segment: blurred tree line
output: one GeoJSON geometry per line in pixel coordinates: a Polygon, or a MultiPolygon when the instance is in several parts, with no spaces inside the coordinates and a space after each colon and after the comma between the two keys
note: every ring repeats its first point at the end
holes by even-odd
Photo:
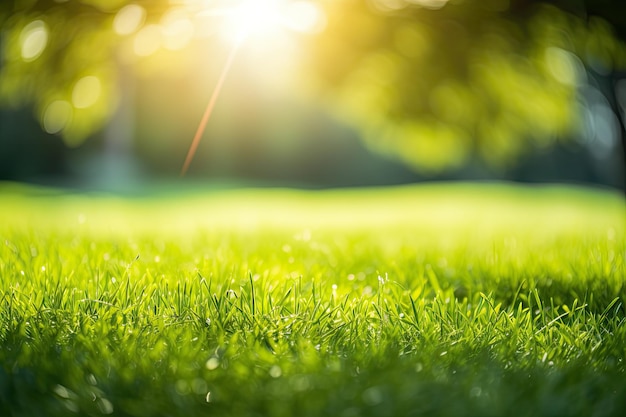
{"type": "MultiPolygon", "coordinates": [[[[446,177],[452,173],[480,177],[485,172],[504,172],[528,179],[540,164],[557,164],[559,169],[581,170],[580,180],[596,180],[605,175],[601,182],[624,186],[626,85],[626,4],[617,0],[318,0],[326,18],[323,32],[303,39],[296,96],[332,113],[359,133],[369,149],[400,160],[420,175],[446,177]],[[590,171],[593,165],[615,167],[603,175],[590,171]],[[584,149],[588,156],[569,158],[572,148],[584,149]]],[[[191,107],[202,108],[205,97],[196,91],[209,91],[223,63],[224,46],[220,46],[211,27],[200,27],[194,17],[229,2],[145,0],[11,0],[0,3],[0,107],[0,163],[7,172],[20,169],[13,154],[24,148],[15,138],[35,135],[27,110],[47,134],[61,137],[68,147],[89,151],[98,139],[113,148],[135,153],[155,170],[173,171],[186,150],[192,133],[187,123],[159,124],[170,113],[186,121],[191,107]],[[201,51],[217,59],[197,58],[201,51]],[[192,83],[188,80],[204,76],[204,81],[192,83]],[[161,137],[167,131],[174,140],[161,137]]],[[[209,168],[196,167],[196,174],[206,173],[242,152],[241,166],[227,168],[257,174],[297,155],[294,171],[306,164],[327,163],[334,151],[338,156],[336,163],[349,165],[350,157],[356,158],[349,172],[353,177],[366,174],[355,165],[376,164],[380,173],[392,166],[368,155],[342,127],[332,131],[334,120],[294,112],[292,103],[271,97],[276,91],[265,91],[250,80],[250,70],[232,74],[235,93],[224,99],[224,108],[257,115],[223,118],[234,127],[209,128],[208,136],[224,136],[203,145],[209,168]],[[279,136],[308,136],[308,142],[293,144],[279,136]],[[267,165],[253,169],[258,157],[267,165]],[[260,131],[268,138],[249,139],[260,131]],[[273,116],[276,122],[271,128],[265,126],[273,116]]],[[[62,153],[78,153],[78,149],[61,151],[49,145],[27,150],[43,161],[62,153]]],[[[418,178],[395,168],[399,179],[418,178]]],[[[60,169],[48,160],[49,170],[60,169]]],[[[331,175],[347,175],[345,169],[331,175]]]]}
{"type": "Polygon", "coordinates": [[[311,63],[322,76],[321,83],[337,96],[338,106],[355,125],[364,127],[368,143],[376,149],[394,154],[423,170],[439,170],[442,166],[461,165],[476,154],[493,167],[508,166],[526,152],[544,149],[565,141],[587,142],[597,153],[623,152],[625,91],[623,81],[626,56],[624,45],[626,5],[617,1],[597,0],[582,1],[434,0],[345,0],[331,3],[327,31],[310,45],[315,52],[311,63]]]}

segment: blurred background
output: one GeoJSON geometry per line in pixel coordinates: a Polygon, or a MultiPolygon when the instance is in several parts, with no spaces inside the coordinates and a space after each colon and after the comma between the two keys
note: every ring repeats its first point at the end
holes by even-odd
{"type": "Polygon", "coordinates": [[[413,183],[428,180],[508,180],[526,182],[564,182],[625,189],[626,43],[626,3],[620,0],[148,0],[3,0],[0,4],[0,179],[58,186],[118,189],[152,183],[178,183],[186,156],[210,98],[218,88],[219,96],[184,181],[202,183],[230,181],[316,188],[413,183]]]}

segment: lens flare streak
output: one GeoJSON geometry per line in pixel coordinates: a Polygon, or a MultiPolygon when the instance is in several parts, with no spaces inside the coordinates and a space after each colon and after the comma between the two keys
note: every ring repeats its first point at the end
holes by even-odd
{"type": "Polygon", "coordinates": [[[231,67],[241,42],[237,42],[231,50],[212,95],[204,113],[189,149],[183,166],[181,172],[181,177],[186,174],[193,159],[200,141],[217,101],[231,67]]]}
{"type": "Polygon", "coordinates": [[[221,92],[238,50],[243,41],[251,37],[263,38],[267,41],[262,35],[275,32],[279,29],[290,29],[296,32],[317,32],[324,19],[320,9],[316,8],[311,2],[302,0],[292,3],[289,8],[282,8],[280,0],[269,0],[259,3],[259,0],[242,0],[237,7],[223,8],[214,8],[202,11],[196,14],[202,16],[220,17],[225,20],[225,35],[234,41],[232,48],[214,90],[188,151],[180,176],[184,176],[187,172],[196,152],[201,139],[221,92]]]}

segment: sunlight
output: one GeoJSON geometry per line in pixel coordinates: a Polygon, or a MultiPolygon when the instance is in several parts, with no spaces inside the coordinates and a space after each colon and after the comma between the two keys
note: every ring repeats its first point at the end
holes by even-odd
{"type": "Polygon", "coordinates": [[[295,1],[279,0],[243,0],[234,7],[211,7],[198,13],[198,16],[220,18],[219,24],[221,28],[218,33],[229,42],[238,43],[245,39],[253,38],[265,42],[273,42],[278,41],[290,31],[304,33],[318,33],[324,28],[325,22],[324,13],[318,5],[310,1],[299,0],[295,1]]]}
{"type": "Polygon", "coordinates": [[[280,31],[281,12],[280,6],[278,0],[267,0],[263,1],[253,0],[248,0],[241,3],[229,19],[225,22],[226,26],[225,31],[226,36],[234,40],[239,40],[239,37],[246,37],[251,35],[264,36],[275,33],[278,29],[280,31]]]}
{"type": "MultiPolygon", "coordinates": [[[[292,59],[295,44],[286,36],[289,31],[304,33],[316,33],[321,31],[325,24],[325,17],[321,9],[311,1],[298,0],[294,1],[278,0],[243,0],[234,7],[208,7],[196,14],[200,17],[213,17],[220,20],[215,21],[221,29],[217,33],[232,44],[230,52],[211,97],[200,122],[186,156],[180,175],[184,176],[188,170],[220,94],[225,81],[240,45],[245,41],[254,41],[256,45],[263,47],[253,49],[266,51],[272,49],[280,51],[280,58],[290,55],[292,59]]],[[[276,59],[273,59],[272,73],[276,73],[276,59]]],[[[269,56],[264,55],[264,63],[269,56]]]]}
{"type": "Polygon", "coordinates": [[[161,22],[163,38],[163,45],[165,48],[173,51],[182,49],[190,43],[194,35],[194,25],[185,13],[179,9],[172,9],[162,17],[161,22]]]}
{"type": "Polygon", "coordinates": [[[326,18],[320,6],[310,1],[292,1],[286,9],[286,16],[287,18],[284,23],[287,27],[297,32],[306,33],[318,33],[322,31],[326,24],[326,18]]]}

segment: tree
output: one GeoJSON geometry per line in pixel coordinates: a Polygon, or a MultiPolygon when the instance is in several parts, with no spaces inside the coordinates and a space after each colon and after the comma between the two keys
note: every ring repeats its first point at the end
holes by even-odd
{"type": "Polygon", "coordinates": [[[120,60],[124,60],[122,45],[127,41],[127,36],[135,32],[143,25],[161,17],[166,10],[164,1],[131,2],[127,0],[88,0],[70,1],[17,0],[1,2],[0,7],[0,43],[2,50],[0,61],[0,105],[12,107],[32,106],[43,127],[47,132],[61,135],[69,146],[75,146],[106,124],[116,109],[120,96],[120,60]],[[120,21],[119,17],[126,7],[132,4],[120,21]]]}
{"type": "Polygon", "coordinates": [[[515,160],[521,153],[580,135],[585,102],[582,90],[588,87],[599,88],[590,77],[590,71],[619,75],[626,65],[626,54],[619,27],[615,29],[608,21],[618,24],[623,18],[614,2],[592,1],[570,10],[573,2],[504,1],[372,0],[344,0],[329,2],[328,27],[324,34],[311,45],[311,64],[317,71],[319,84],[334,94],[331,99],[352,122],[363,129],[371,146],[398,156],[419,169],[436,171],[445,167],[463,164],[472,154],[478,154],[493,167],[503,166],[515,160]]]}
{"type": "MultiPolygon", "coordinates": [[[[332,108],[361,131],[373,149],[397,156],[418,170],[434,172],[463,164],[476,155],[494,168],[506,166],[524,153],[589,134],[593,123],[605,122],[608,140],[595,138],[598,147],[611,145],[618,136],[607,121],[607,108],[615,119],[624,140],[623,112],[626,99],[626,87],[620,82],[626,69],[626,7],[616,0],[318,0],[325,10],[327,21],[325,32],[309,39],[307,59],[300,68],[332,108]]],[[[165,36],[171,32],[185,35],[195,6],[174,17],[170,1],[95,0],[59,1],[16,0],[0,3],[0,41],[4,49],[0,63],[0,104],[16,107],[31,104],[46,131],[61,135],[70,146],[78,144],[107,123],[120,101],[120,76],[136,67],[135,59],[152,52],[151,36],[165,36]]],[[[157,65],[173,65],[162,59],[157,65]]]]}

